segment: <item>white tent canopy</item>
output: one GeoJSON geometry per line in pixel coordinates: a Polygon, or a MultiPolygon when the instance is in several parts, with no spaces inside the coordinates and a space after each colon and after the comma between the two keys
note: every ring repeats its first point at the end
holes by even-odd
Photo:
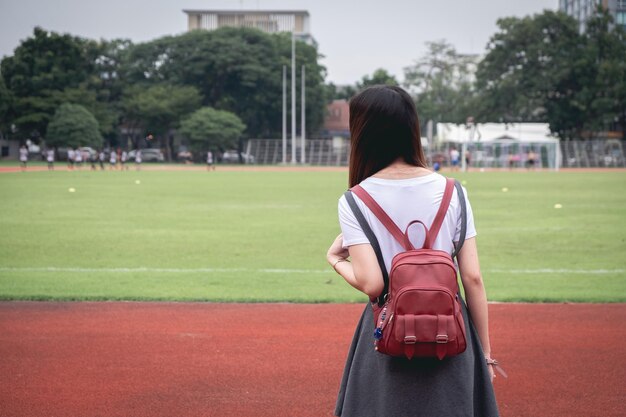
{"type": "Polygon", "coordinates": [[[472,139],[472,128],[465,125],[461,125],[449,123],[437,123],[437,141],[440,143],[451,142],[455,143],[478,142],[486,143],[491,142],[505,142],[509,141],[524,143],[558,143],[558,139],[551,135],[548,123],[516,123],[512,124],[496,123],[476,124],[472,139]]]}
{"type": "MultiPolygon", "coordinates": [[[[504,167],[523,166],[528,159],[528,154],[531,150],[539,155],[539,167],[558,169],[561,159],[559,140],[551,134],[547,123],[513,123],[509,124],[489,123],[470,126],[447,123],[437,123],[437,129],[436,142],[439,148],[448,149],[456,144],[461,145],[463,149],[462,153],[470,152],[472,162],[474,166],[485,167],[504,167]]],[[[466,160],[462,160],[464,169],[466,160]]]]}

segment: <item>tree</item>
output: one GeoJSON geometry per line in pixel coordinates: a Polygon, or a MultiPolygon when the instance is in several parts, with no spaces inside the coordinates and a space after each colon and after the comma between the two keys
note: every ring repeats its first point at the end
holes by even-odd
{"type": "Polygon", "coordinates": [[[375,85],[390,85],[395,86],[400,85],[394,75],[388,73],[385,69],[380,68],[375,70],[371,77],[368,75],[363,76],[362,78],[353,85],[336,86],[333,82],[326,85],[326,92],[327,100],[338,99],[343,99],[348,100],[361,90],[367,87],[375,85]]]}
{"type": "Polygon", "coordinates": [[[621,25],[616,25],[608,11],[599,6],[596,12],[586,23],[584,53],[576,72],[577,76],[582,79],[582,89],[576,93],[576,99],[584,109],[586,133],[611,130],[612,126],[620,125],[623,139],[626,139],[626,33],[621,25]]]}
{"type": "Polygon", "coordinates": [[[214,150],[218,149],[223,150],[237,146],[237,141],[241,136],[246,127],[236,115],[227,111],[217,110],[210,107],[203,107],[192,114],[182,121],[180,131],[185,136],[191,141],[192,149],[197,152],[201,153],[208,150],[214,150]]]}
{"type": "Polygon", "coordinates": [[[576,92],[580,91],[582,79],[578,77],[577,70],[581,64],[582,51],[584,43],[578,31],[578,24],[574,19],[560,12],[546,11],[541,14],[520,18],[511,17],[498,20],[499,32],[492,36],[487,48],[487,54],[479,65],[477,73],[477,87],[480,91],[479,110],[478,119],[486,121],[513,122],[529,121],[542,122],[550,122],[551,130],[563,134],[567,131],[580,130],[583,124],[584,116],[575,98],[576,92]]]}
{"type": "Polygon", "coordinates": [[[626,122],[626,41],[623,29],[614,23],[608,11],[599,6],[596,12],[586,23],[586,30],[582,35],[578,31],[578,24],[574,19],[562,13],[549,11],[531,17],[502,19],[497,22],[501,30],[493,36],[488,46],[488,53],[480,65],[477,76],[477,85],[480,91],[480,119],[496,121],[530,121],[549,122],[551,130],[563,139],[587,137],[594,131],[607,130],[617,120],[621,120],[622,131],[626,122]]]}
{"type": "Polygon", "coordinates": [[[16,49],[14,55],[4,58],[1,63],[1,74],[13,98],[11,117],[22,138],[30,137],[36,139],[46,134],[47,124],[60,103],[57,98],[53,97],[53,92],[73,87],[77,87],[93,73],[93,64],[86,59],[89,49],[93,47],[94,42],[67,35],[62,35],[36,27],[32,37],[25,40],[16,49]]]}
{"type": "Polygon", "coordinates": [[[4,137],[10,130],[10,123],[9,116],[11,108],[11,104],[12,100],[9,90],[5,87],[4,79],[0,76],[0,138],[4,137]]]}
{"type": "Polygon", "coordinates": [[[140,127],[153,134],[160,140],[162,147],[166,147],[166,155],[168,160],[172,159],[173,136],[170,131],[177,128],[182,118],[197,109],[200,105],[202,98],[197,89],[190,86],[178,86],[166,84],[156,84],[144,89],[141,85],[130,89],[123,100],[125,118],[130,127],[140,127]]]}
{"type": "MultiPolygon", "coordinates": [[[[474,94],[473,79],[477,57],[459,54],[454,47],[444,40],[426,43],[428,51],[411,66],[405,68],[405,86],[416,93],[416,105],[420,118],[423,122],[430,120],[437,122],[465,123],[467,117],[473,115],[472,98],[474,94]]],[[[422,127],[426,127],[426,123],[422,123],[422,127]]]]}
{"type": "Polygon", "coordinates": [[[65,103],[60,106],[57,110],[48,126],[48,132],[46,140],[46,144],[53,147],[66,146],[72,147],[87,146],[91,146],[97,148],[102,146],[102,138],[99,131],[98,123],[92,114],[82,106],[73,104],[65,103]]]}
{"type": "MultiPolygon", "coordinates": [[[[255,29],[233,28],[223,28],[213,31],[192,31],[178,36],[166,37],[131,47],[129,59],[134,64],[126,69],[125,78],[134,84],[154,85],[166,81],[175,84],[196,87],[203,97],[202,105],[232,112],[238,115],[247,126],[245,135],[249,137],[279,137],[282,129],[282,66],[287,65],[288,84],[291,80],[291,36],[285,33],[270,35],[255,29]]],[[[314,132],[322,125],[325,113],[326,97],[324,84],[325,70],[318,62],[318,54],[315,48],[297,40],[296,52],[297,70],[296,86],[300,89],[301,64],[306,66],[306,124],[308,132],[314,132]]],[[[296,111],[300,114],[298,99],[296,111]]]]}
{"type": "Polygon", "coordinates": [[[396,78],[392,75],[388,73],[385,69],[380,68],[375,70],[371,77],[367,75],[363,76],[360,82],[357,82],[356,87],[357,87],[357,91],[373,85],[385,85],[398,86],[399,84],[396,78]]]}

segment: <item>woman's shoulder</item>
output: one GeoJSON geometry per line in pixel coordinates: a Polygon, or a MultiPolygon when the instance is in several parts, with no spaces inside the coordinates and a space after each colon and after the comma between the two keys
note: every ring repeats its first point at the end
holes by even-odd
{"type": "Polygon", "coordinates": [[[415,187],[420,188],[433,186],[437,187],[444,184],[447,178],[436,172],[431,172],[424,175],[399,179],[391,179],[372,176],[367,178],[360,183],[361,186],[368,191],[373,190],[384,190],[403,189],[415,187]]]}

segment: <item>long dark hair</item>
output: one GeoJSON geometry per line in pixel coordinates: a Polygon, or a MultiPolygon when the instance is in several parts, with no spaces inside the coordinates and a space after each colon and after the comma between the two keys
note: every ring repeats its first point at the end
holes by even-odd
{"type": "Polygon", "coordinates": [[[351,99],[349,105],[349,122],[351,137],[351,148],[349,168],[349,183],[351,187],[386,167],[399,158],[403,159],[406,163],[419,167],[427,167],[421,143],[419,122],[414,102],[407,92],[400,87],[383,85],[378,85],[364,89],[351,99]]]}

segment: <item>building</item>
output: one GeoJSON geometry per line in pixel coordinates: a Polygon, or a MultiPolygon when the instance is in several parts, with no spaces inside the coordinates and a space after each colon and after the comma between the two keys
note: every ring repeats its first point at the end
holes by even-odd
{"type": "Polygon", "coordinates": [[[327,110],[324,121],[323,131],[326,137],[338,137],[349,138],[349,107],[348,100],[341,100],[333,100],[333,102],[327,105],[327,110]]]}
{"type": "Polygon", "coordinates": [[[255,28],[267,33],[277,33],[284,32],[293,33],[296,38],[310,45],[317,47],[317,43],[311,35],[310,30],[310,16],[308,11],[297,10],[184,10],[182,11],[188,15],[188,31],[200,29],[207,30],[215,30],[222,27],[255,28]]]}
{"type": "Polygon", "coordinates": [[[559,10],[575,18],[579,23],[580,32],[584,32],[585,28],[585,23],[588,18],[592,16],[598,4],[601,4],[604,8],[608,10],[613,17],[616,23],[620,25],[626,29],[626,0],[559,0],[559,10]]]}

